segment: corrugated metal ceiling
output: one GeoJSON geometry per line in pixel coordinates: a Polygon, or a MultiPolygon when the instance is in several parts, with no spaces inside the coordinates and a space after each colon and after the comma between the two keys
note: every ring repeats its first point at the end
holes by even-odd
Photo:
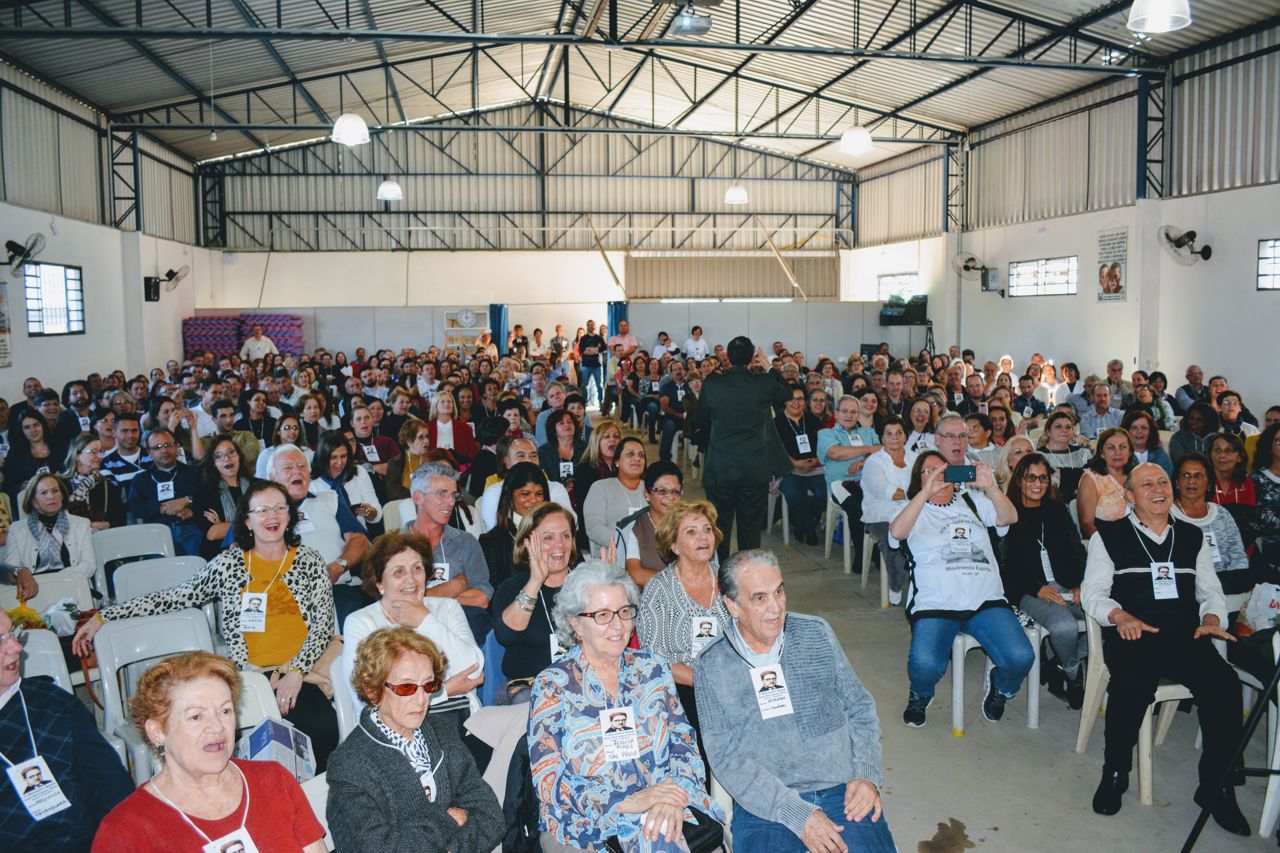
{"type": "MultiPolygon", "coordinates": [[[[185,115],[199,115],[191,90],[198,92],[206,109],[211,88],[219,108],[233,119],[261,124],[322,122],[305,97],[313,99],[330,119],[344,109],[363,113],[372,125],[401,120],[391,87],[397,89],[405,119],[416,121],[528,99],[533,94],[562,99],[564,79],[555,69],[562,50],[539,45],[500,45],[483,49],[475,82],[462,45],[411,41],[367,42],[277,40],[272,43],[279,60],[260,42],[145,39],[136,45],[125,42],[5,38],[0,30],[0,52],[113,114],[186,101],[185,115]],[[305,96],[285,84],[290,73],[305,80],[305,96]],[[377,66],[383,55],[398,66],[389,76],[377,66]]],[[[621,98],[620,88],[644,58],[644,50],[587,46],[569,50],[569,100],[582,108],[613,111],[618,117],[695,131],[738,131],[761,148],[857,168],[912,148],[909,142],[879,144],[871,154],[852,159],[812,139],[763,139],[750,132],[832,134],[855,122],[872,123],[877,135],[911,138],[910,120],[956,130],[982,124],[1095,82],[1104,75],[1022,67],[993,68],[879,58],[856,63],[848,58],[662,47],[663,61],[647,63],[621,98]],[[876,122],[875,111],[898,112],[900,121],[876,122]],[[721,84],[746,59],[742,80],[721,84]],[[871,111],[849,111],[856,102],[871,111]],[[826,99],[808,98],[817,89],[826,99]]],[[[711,9],[716,24],[703,41],[771,41],[776,44],[846,49],[854,46],[948,54],[984,50],[991,55],[1014,55],[1023,49],[1040,59],[1079,63],[1066,41],[1029,51],[1029,44],[1053,44],[1054,26],[1070,25],[1103,8],[1098,0],[988,0],[953,11],[950,0],[817,0],[792,21],[801,5],[789,0],[753,0],[711,9]],[[1008,26],[999,8],[1045,23],[1008,26]]],[[[581,5],[552,0],[367,0],[327,0],[171,0],[141,4],[146,27],[283,27],[322,31],[345,28],[447,33],[471,30],[525,35],[573,32],[583,36],[586,17],[604,5],[594,37],[608,32],[607,0],[585,0],[581,5]]],[[[1194,24],[1181,32],[1140,40],[1126,30],[1123,10],[1081,28],[1083,33],[1161,57],[1280,15],[1280,0],[1192,0],[1194,24]]],[[[68,8],[75,27],[102,27],[107,20],[131,26],[138,7],[134,0],[97,0],[67,7],[61,0],[35,0],[23,6],[22,27],[61,26],[68,8]]],[[[255,149],[246,135],[227,130],[211,141],[207,131],[168,131],[156,134],[198,161],[255,149]]],[[[617,0],[621,37],[636,39],[654,16],[653,0],[617,0]]],[[[319,137],[320,131],[253,132],[273,146],[319,137]]]]}

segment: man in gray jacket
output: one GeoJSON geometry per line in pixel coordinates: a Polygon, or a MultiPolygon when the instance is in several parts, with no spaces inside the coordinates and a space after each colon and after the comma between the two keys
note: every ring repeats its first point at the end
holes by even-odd
{"type": "Polygon", "coordinates": [[[718,581],[733,625],[699,655],[694,670],[702,739],[714,774],[735,801],[732,828],[735,845],[745,850],[843,852],[896,850],[882,811],[880,728],[873,699],[859,680],[829,625],[819,617],[788,613],[781,572],[774,554],[764,550],[740,551],[721,564],[718,581]]]}

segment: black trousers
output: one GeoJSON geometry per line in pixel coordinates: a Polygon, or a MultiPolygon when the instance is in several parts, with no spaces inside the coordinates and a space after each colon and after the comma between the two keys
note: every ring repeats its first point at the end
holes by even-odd
{"type": "MultiPolygon", "coordinates": [[[[862,514],[861,506],[863,495],[859,482],[850,480],[842,482],[850,494],[843,501],[839,502],[841,509],[847,513],[849,521],[849,529],[844,531],[843,536],[851,537],[851,559],[854,572],[861,574],[864,525],[861,520],[862,514]]],[[[825,533],[829,538],[834,532],[829,530],[825,533]]],[[[883,547],[887,550],[887,543],[883,547]]]]}
{"type": "Polygon", "coordinates": [[[758,484],[721,488],[705,487],[706,495],[715,507],[718,515],[717,525],[724,539],[717,550],[719,560],[724,561],[730,554],[730,535],[736,520],[738,550],[759,549],[767,504],[768,484],[758,484]]]}
{"type": "Polygon", "coordinates": [[[1137,641],[1122,640],[1114,629],[1104,631],[1103,655],[1111,674],[1105,728],[1105,764],[1112,769],[1124,772],[1130,771],[1142,718],[1161,678],[1181,683],[1189,689],[1198,707],[1204,742],[1198,769],[1201,785],[1216,784],[1226,771],[1242,733],[1242,701],[1239,681],[1231,666],[1220,656],[1209,638],[1193,640],[1191,630],[1182,629],[1176,634],[1166,627],[1158,634],[1144,634],[1137,641]]]}

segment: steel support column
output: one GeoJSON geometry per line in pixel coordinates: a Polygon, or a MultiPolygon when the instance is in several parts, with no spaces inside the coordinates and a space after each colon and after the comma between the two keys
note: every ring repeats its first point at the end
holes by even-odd
{"type": "Polygon", "coordinates": [[[943,232],[962,232],[966,221],[965,214],[965,159],[967,155],[967,143],[962,146],[953,147],[946,149],[943,171],[943,232]]]}
{"type": "Polygon", "coordinates": [[[1138,100],[1136,146],[1136,199],[1163,198],[1168,184],[1166,170],[1166,138],[1165,125],[1167,97],[1170,91],[1166,78],[1152,79],[1141,77],[1138,83],[1138,100]]]}
{"type": "Polygon", "coordinates": [[[201,170],[197,177],[201,201],[200,216],[202,245],[209,248],[225,248],[227,244],[225,193],[225,172],[219,165],[201,170]]]}
{"type": "Polygon", "coordinates": [[[843,180],[835,183],[836,201],[835,241],[837,248],[846,249],[852,249],[856,244],[857,183],[852,180],[843,180]]]}
{"type": "Polygon", "coordinates": [[[117,229],[142,231],[141,162],[138,133],[109,130],[109,147],[111,154],[111,177],[110,182],[111,204],[111,222],[117,229]]]}

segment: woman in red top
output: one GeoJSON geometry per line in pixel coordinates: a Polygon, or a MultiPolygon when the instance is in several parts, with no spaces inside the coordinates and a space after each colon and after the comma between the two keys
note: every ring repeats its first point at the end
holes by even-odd
{"type": "Polygon", "coordinates": [[[236,708],[241,685],[238,672],[229,660],[201,650],[166,659],[143,674],[131,704],[132,713],[150,744],[165,760],[163,769],[106,816],[96,835],[92,851],[132,851],[257,850],[261,853],[325,853],[324,832],[294,776],[277,762],[230,760],[236,744],[236,708]]]}
{"type": "Polygon", "coordinates": [[[428,425],[431,450],[442,449],[450,451],[457,465],[469,463],[478,451],[473,432],[469,424],[457,419],[457,403],[452,393],[442,387],[433,398],[428,425]]]}
{"type": "Polygon", "coordinates": [[[1247,455],[1241,440],[1238,436],[1227,433],[1219,433],[1210,440],[1208,451],[1212,463],[1214,487],[1209,494],[1210,501],[1223,505],[1240,504],[1255,506],[1257,501],[1254,485],[1247,475],[1246,467],[1247,455]]]}

